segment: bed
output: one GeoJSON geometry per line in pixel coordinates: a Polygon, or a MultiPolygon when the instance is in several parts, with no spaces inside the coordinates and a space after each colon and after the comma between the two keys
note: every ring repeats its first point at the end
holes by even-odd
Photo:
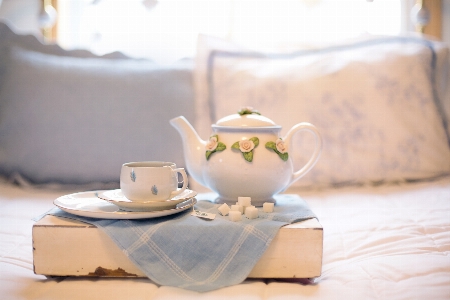
{"type": "MultiPolygon", "coordinates": [[[[445,89],[448,84],[448,46],[422,37],[370,37],[324,48],[305,48],[289,53],[263,53],[209,37],[202,37],[197,56],[165,67],[146,60],[135,60],[118,53],[100,57],[85,51],[66,51],[54,45],[43,45],[33,37],[17,35],[8,26],[0,24],[0,206],[0,292],[2,299],[225,299],[444,299],[450,299],[450,154],[448,129],[449,99],[445,89]],[[321,130],[324,142],[322,157],[314,169],[284,192],[298,195],[306,201],[321,223],[324,231],[322,273],[320,277],[293,279],[247,279],[239,284],[203,293],[154,283],[150,279],[45,277],[33,273],[32,226],[36,217],[54,208],[53,201],[60,196],[81,191],[117,188],[120,165],[125,162],[143,160],[169,160],[185,167],[180,138],[167,121],[181,114],[193,122],[202,136],[208,136],[210,124],[242,105],[253,105],[287,128],[299,121],[310,121],[321,130]]],[[[295,142],[305,147],[302,153],[294,153],[292,158],[301,163],[311,144],[308,136],[300,136],[295,142]]],[[[190,187],[200,193],[210,192],[193,181],[190,187]]]]}

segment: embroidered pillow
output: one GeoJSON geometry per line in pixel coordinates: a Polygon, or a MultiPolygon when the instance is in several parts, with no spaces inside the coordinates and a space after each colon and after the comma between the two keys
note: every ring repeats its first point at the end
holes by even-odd
{"type": "MultiPolygon", "coordinates": [[[[244,50],[222,41],[219,47],[211,46],[211,39],[205,38],[200,41],[196,80],[198,127],[204,137],[210,133],[203,130],[220,118],[236,112],[241,106],[251,106],[283,127],[282,134],[298,122],[310,122],[318,128],[323,137],[323,151],[318,163],[310,172],[297,182],[295,186],[337,185],[353,183],[426,179],[450,172],[449,136],[445,126],[446,120],[439,97],[437,85],[437,70],[442,71],[443,67],[437,65],[438,58],[446,57],[448,50],[440,44],[416,37],[383,37],[361,40],[354,43],[317,49],[306,49],[291,53],[262,53],[244,50]]],[[[313,144],[312,136],[297,134],[289,151],[296,169],[300,168],[311,155],[313,144]]]]}

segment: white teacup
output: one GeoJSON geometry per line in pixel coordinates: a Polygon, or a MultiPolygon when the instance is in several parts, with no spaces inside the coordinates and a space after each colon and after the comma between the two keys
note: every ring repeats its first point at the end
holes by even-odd
{"type": "Polygon", "coordinates": [[[123,164],[121,169],[120,180],[120,187],[122,192],[127,199],[138,202],[159,201],[164,201],[182,193],[187,188],[188,180],[185,170],[182,168],[176,168],[175,164],[170,162],[152,161],[148,161],[146,162],[132,162],[123,164]],[[183,176],[183,184],[182,188],[178,188],[178,172],[183,176]]]}

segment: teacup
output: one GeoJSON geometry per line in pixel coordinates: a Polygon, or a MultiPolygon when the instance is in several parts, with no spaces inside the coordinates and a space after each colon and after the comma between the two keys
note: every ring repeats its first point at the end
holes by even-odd
{"type": "Polygon", "coordinates": [[[144,162],[132,162],[123,164],[121,169],[120,180],[120,188],[125,197],[131,201],[141,202],[156,201],[164,201],[172,198],[177,195],[181,194],[186,188],[188,183],[188,179],[184,168],[176,168],[175,164],[170,162],[152,161],[148,161],[144,162]],[[183,181],[183,186],[178,189],[178,173],[182,175],[183,181]]]}

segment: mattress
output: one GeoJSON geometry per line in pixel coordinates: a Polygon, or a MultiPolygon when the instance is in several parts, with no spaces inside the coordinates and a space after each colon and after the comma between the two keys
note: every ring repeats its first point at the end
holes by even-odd
{"type": "MultiPolygon", "coordinates": [[[[34,274],[31,231],[35,217],[53,208],[53,200],[62,195],[80,190],[21,187],[5,182],[0,182],[0,299],[230,299],[327,299],[450,299],[450,176],[433,181],[372,186],[346,187],[329,189],[302,191],[289,190],[288,193],[297,193],[306,200],[319,219],[324,228],[324,248],[322,274],[319,278],[309,279],[276,280],[268,279],[263,280],[249,279],[240,284],[205,293],[199,293],[182,289],[157,285],[147,279],[85,278],[49,278],[34,274]]],[[[292,251],[292,258],[299,254],[292,251]]]]}

